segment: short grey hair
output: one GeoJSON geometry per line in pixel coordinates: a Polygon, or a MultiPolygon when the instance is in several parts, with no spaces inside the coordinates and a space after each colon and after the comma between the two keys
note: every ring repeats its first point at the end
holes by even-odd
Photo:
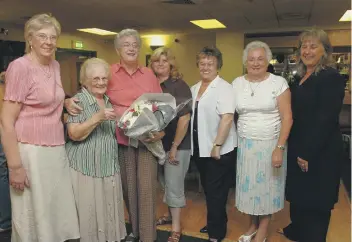
{"type": "Polygon", "coordinates": [[[80,71],[80,84],[83,85],[87,82],[87,80],[90,76],[89,77],[89,73],[94,67],[98,66],[102,66],[105,69],[107,78],[110,80],[111,78],[110,66],[109,65],[105,60],[98,58],[91,58],[87,60],[83,63],[83,64],[80,71]]]}
{"type": "Polygon", "coordinates": [[[271,61],[272,57],[272,53],[268,45],[265,43],[261,41],[253,41],[249,43],[248,43],[245,48],[243,54],[243,64],[245,65],[247,61],[248,55],[250,51],[255,49],[262,48],[263,48],[266,54],[266,56],[268,63],[271,61]]]}
{"type": "Polygon", "coordinates": [[[117,49],[120,47],[120,41],[123,37],[130,36],[134,37],[135,38],[137,42],[139,47],[141,46],[141,38],[138,32],[139,31],[137,31],[133,29],[125,29],[121,31],[115,36],[114,45],[116,50],[117,49]]]}
{"type": "Polygon", "coordinates": [[[333,49],[327,33],[323,30],[315,28],[314,28],[303,31],[300,35],[299,40],[297,54],[298,59],[297,70],[297,74],[302,77],[306,74],[307,69],[304,63],[302,62],[301,57],[301,48],[303,43],[306,39],[313,38],[317,39],[323,46],[324,50],[324,53],[316,67],[314,73],[316,74],[328,66],[332,66],[332,53],[333,49]]]}

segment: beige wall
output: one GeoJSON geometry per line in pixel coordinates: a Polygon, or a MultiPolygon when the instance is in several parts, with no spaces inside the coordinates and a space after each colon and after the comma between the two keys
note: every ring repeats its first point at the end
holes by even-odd
{"type": "Polygon", "coordinates": [[[243,70],[242,57],[244,46],[244,33],[216,33],[216,45],[221,51],[223,55],[223,66],[220,72],[220,76],[229,82],[231,82],[237,77],[243,75],[243,70]]]}

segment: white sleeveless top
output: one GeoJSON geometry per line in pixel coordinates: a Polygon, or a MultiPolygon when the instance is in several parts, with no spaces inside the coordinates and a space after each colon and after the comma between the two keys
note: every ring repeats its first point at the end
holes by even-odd
{"type": "Polygon", "coordinates": [[[259,140],[269,140],[278,138],[279,136],[281,125],[281,120],[277,103],[277,97],[285,91],[288,87],[288,83],[283,77],[270,74],[268,78],[261,82],[250,82],[246,80],[244,76],[239,77],[234,80],[232,84],[234,90],[234,94],[236,102],[236,110],[239,115],[238,123],[237,127],[239,136],[245,138],[259,140]]]}

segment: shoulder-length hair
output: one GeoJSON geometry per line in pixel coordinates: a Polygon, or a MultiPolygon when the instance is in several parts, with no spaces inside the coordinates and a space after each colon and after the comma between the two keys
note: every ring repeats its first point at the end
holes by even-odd
{"type": "Polygon", "coordinates": [[[164,55],[167,59],[170,65],[170,74],[171,78],[176,79],[181,79],[183,76],[179,71],[178,65],[177,65],[175,56],[173,54],[170,48],[164,47],[159,47],[161,48],[157,48],[153,53],[150,58],[149,67],[154,71],[153,67],[153,63],[159,60],[162,55],[164,55]]]}
{"type": "Polygon", "coordinates": [[[321,42],[321,45],[322,43],[324,49],[324,53],[317,65],[315,69],[314,74],[320,73],[319,72],[323,69],[324,69],[329,66],[332,66],[332,46],[330,42],[329,38],[326,32],[323,30],[315,28],[314,28],[303,31],[300,35],[299,40],[297,53],[298,59],[298,63],[297,74],[302,77],[306,74],[307,69],[305,65],[302,61],[301,58],[301,48],[304,41],[310,38],[314,38],[321,42]]]}

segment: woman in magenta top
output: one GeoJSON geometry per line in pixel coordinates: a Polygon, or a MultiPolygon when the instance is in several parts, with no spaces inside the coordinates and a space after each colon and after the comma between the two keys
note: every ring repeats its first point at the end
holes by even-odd
{"type": "Polygon", "coordinates": [[[15,60],[9,65],[6,75],[6,82],[4,100],[1,116],[1,139],[7,159],[9,169],[10,191],[12,207],[12,242],[60,242],[70,239],[80,238],[77,215],[69,172],[69,168],[64,145],[64,135],[61,117],[65,95],[61,83],[59,63],[52,59],[56,48],[57,39],[61,31],[60,26],[56,19],[46,14],[42,14],[32,17],[25,25],[26,55],[15,60]]]}
{"type": "MultiPolygon", "coordinates": [[[[118,152],[123,192],[126,205],[127,205],[130,221],[132,225],[132,233],[126,237],[126,242],[133,242],[139,240],[145,242],[154,242],[156,239],[156,198],[157,176],[157,161],[150,151],[149,152],[140,142],[137,149],[129,145],[129,140],[120,129],[117,129],[116,134],[119,146],[118,152]]],[[[152,71],[148,68],[138,65],[138,58],[141,45],[141,41],[138,31],[131,29],[126,29],[118,33],[115,39],[115,48],[120,58],[120,63],[113,64],[111,68],[111,73],[112,77],[108,85],[107,93],[118,117],[121,117],[124,111],[128,109],[133,102],[144,93],[160,93],[162,92],[159,82],[152,71]]],[[[74,103],[75,99],[69,99],[66,104],[66,108],[72,116],[80,112],[80,107],[74,103]]],[[[165,134],[163,131],[154,133],[154,138],[147,140],[147,142],[154,142],[160,140],[165,134]]]]}

